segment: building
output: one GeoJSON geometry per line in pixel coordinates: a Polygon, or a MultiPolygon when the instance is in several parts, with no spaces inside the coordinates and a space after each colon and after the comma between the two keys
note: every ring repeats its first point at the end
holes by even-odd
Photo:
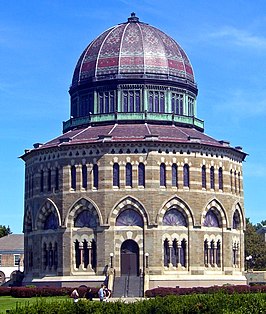
{"type": "Polygon", "coordinates": [[[197,117],[196,99],[198,91],[191,64],[185,52],[176,41],[158,29],[140,21],[133,12],[127,22],[119,24],[105,31],[89,44],[77,62],[69,92],[71,99],[70,120],[63,122],[63,134],[43,144],[37,143],[21,157],[25,162],[25,205],[24,222],[25,244],[25,283],[62,285],[69,286],[85,284],[98,286],[103,280],[109,279],[109,286],[116,291],[118,283],[126,277],[141,291],[158,286],[206,286],[230,283],[243,284],[246,280],[242,273],[244,269],[244,241],[245,217],[243,201],[243,182],[242,163],[246,156],[241,147],[231,147],[229,141],[221,141],[204,134],[204,122],[197,117]]]}
{"type": "Polygon", "coordinates": [[[262,226],[261,228],[257,230],[257,233],[261,235],[262,235],[262,236],[264,239],[266,243],[266,226],[262,226]]]}
{"type": "Polygon", "coordinates": [[[24,234],[10,234],[0,238],[0,286],[11,279],[12,279],[12,275],[17,271],[23,272],[24,249],[24,234]]]}

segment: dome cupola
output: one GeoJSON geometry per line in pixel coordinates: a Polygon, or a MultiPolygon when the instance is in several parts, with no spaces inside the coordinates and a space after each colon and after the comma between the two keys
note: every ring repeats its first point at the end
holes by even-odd
{"type": "Polygon", "coordinates": [[[170,123],[193,126],[203,130],[203,121],[196,118],[196,103],[197,89],[191,64],[185,52],[177,42],[160,30],[141,21],[133,12],[126,22],[119,24],[108,29],[91,42],[83,52],[76,65],[70,89],[71,103],[71,118],[64,123],[64,132],[71,129],[89,124],[108,123],[116,121],[119,123],[148,121],[155,123],[170,123]]]}

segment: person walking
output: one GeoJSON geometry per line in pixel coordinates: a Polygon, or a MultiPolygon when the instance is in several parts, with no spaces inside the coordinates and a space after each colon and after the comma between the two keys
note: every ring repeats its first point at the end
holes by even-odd
{"type": "Polygon", "coordinates": [[[100,301],[101,302],[103,302],[105,295],[104,288],[105,290],[105,285],[103,284],[101,284],[101,288],[99,289],[98,294],[100,301]]]}

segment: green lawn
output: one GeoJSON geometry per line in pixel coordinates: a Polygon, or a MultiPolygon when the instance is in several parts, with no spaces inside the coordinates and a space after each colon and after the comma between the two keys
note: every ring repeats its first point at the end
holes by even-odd
{"type": "MultiPolygon", "coordinates": [[[[30,298],[16,298],[9,296],[1,296],[0,299],[0,313],[6,313],[6,310],[11,309],[15,309],[17,304],[18,305],[21,306],[21,305],[30,304],[34,303],[36,300],[41,299],[36,297],[30,298]]],[[[52,301],[56,300],[58,301],[61,300],[65,300],[70,298],[67,296],[61,296],[59,297],[47,297],[44,299],[48,301],[52,301]]]]}

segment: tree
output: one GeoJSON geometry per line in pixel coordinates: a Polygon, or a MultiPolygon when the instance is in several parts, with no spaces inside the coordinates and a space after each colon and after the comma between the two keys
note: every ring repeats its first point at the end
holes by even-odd
{"type": "Polygon", "coordinates": [[[266,243],[263,236],[262,236],[256,232],[256,226],[251,223],[249,218],[247,218],[246,221],[245,243],[245,257],[252,256],[252,260],[250,261],[251,263],[252,261],[254,270],[266,270],[266,243]]]}
{"type": "Polygon", "coordinates": [[[12,234],[11,230],[9,226],[7,227],[4,225],[0,225],[0,238],[10,234],[12,234]]]}

